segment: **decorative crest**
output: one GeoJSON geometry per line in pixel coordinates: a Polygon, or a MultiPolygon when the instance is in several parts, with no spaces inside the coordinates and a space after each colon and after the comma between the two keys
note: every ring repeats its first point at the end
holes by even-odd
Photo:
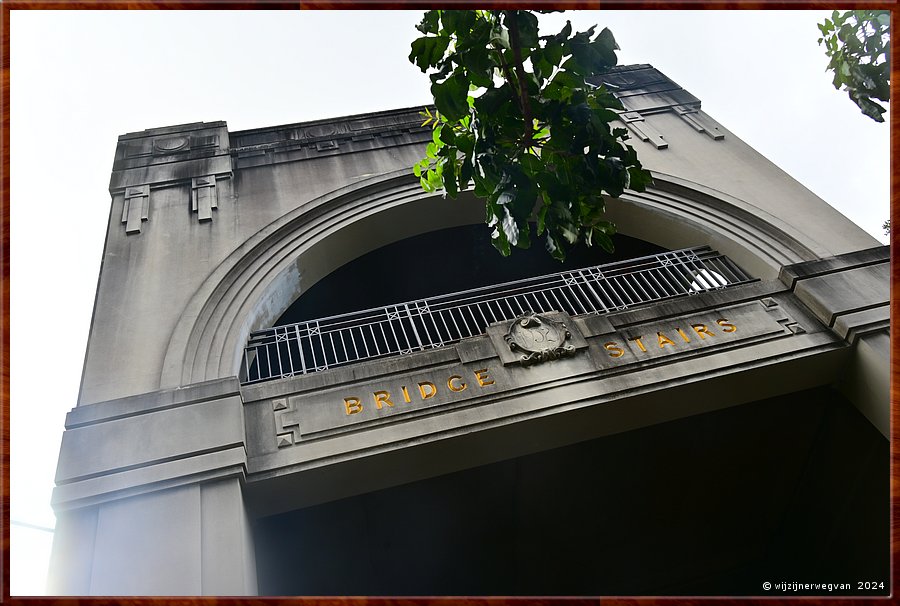
{"type": "Polygon", "coordinates": [[[573,345],[565,342],[572,336],[564,323],[555,321],[533,312],[529,312],[515,319],[504,338],[512,352],[523,352],[520,361],[523,365],[528,365],[556,359],[566,356],[575,354],[576,349],[573,345]]]}

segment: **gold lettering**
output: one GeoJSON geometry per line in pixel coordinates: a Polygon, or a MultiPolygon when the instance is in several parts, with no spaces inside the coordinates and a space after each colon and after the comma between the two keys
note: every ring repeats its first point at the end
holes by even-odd
{"type": "Polygon", "coordinates": [[[636,342],[641,351],[645,352],[647,351],[641,340],[642,339],[642,335],[640,336],[628,339],[628,340],[636,342]]]}
{"type": "Polygon", "coordinates": [[[411,402],[409,394],[406,386],[401,386],[401,390],[404,398],[405,403],[409,403],[411,402]]]}
{"type": "Polygon", "coordinates": [[[458,375],[452,375],[448,380],[447,384],[450,391],[455,392],[461,392],[467,388],[467,384],[462,382],[462,377],[458,375]],[[454,385],[454,381],[459,381],[459,384],[456,386],[454,385]]]}
{"type": "Polygon", "coordinates": [[[359,398],[353,397],[349,397],[344,399],[345,406],[347,415],[355,414],[361,412],[363,408],[359,398]]]}
{"type": "Polygon", "coordinates": [[[725,319],[720,319],[716,321],[716,324],[723,328],[723,331],[727,333],[736,332],[736,326],[730,323],[725,319]]]}
{"type": "Polygon", "coordinates": [[[624,355],[624,350],[619,347],[616,342],[606,342],[603,346],[609,353],[610,357],[615,358],[620,357],[624,355]]]}
{"type": "Polygon", "coordinates": [[[389,398],[390,398],[390,393],[386,391],[377,391],[373,393],[376,407],[378,410],[382,409],[382,404],[386,404],[391,407],[395,406],[394,405],[389,398]]]}
{"type": "Polygon", "coordinates": [[[675,329],[685,342],[690,342],[690,341],[688,337],[681,328],[675,329]]]}
{"type": "Polygon", "coordinates": [[[710,332],[704,324],[691,324],[693,330],[700,336],[701,340],[705,339],[705,335],[712,337],[715,336],[714,333],[710,332]]]}
{"type": "Polygon", "coordinates": [[[489,374],[488,376],[489,369],[485,368],[485,369],[476,370],[474,372],[476,379],[481,387],[494,384],[494,381],[490,379],[489,374]]]}
{"type": "Polygon", "coordinates": [[[435,384],[431,382],[422,382],[417,384],[418,385],[422,399],[427,399],[433,397],[437,393],[435,384]],[[430,390],[426,393],[426,386],[430,390]]]}
{"type": "Polygon", "coordinates": [[[659,347],[662,348],[667,344],[671,345],[675,345],[675,343],[669,339],[664,335],[660,332],[657,332],[658,338],[659,347]]]}

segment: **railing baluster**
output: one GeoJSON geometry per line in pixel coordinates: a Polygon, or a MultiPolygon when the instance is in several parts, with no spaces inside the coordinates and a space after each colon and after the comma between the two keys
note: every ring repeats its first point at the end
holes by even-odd
{"type": "Polygon", "coordinates": [[[362,360],[444,345],[484,333],[488,325],[503,320],[507,321],[529,311],[541,313],[557,310],[574,315],[607,313],[647,303],[748,282],[750,278],[728,258],[706,247],[697,247],[534,278],[434,297],[253,332],[243,353],[242,385],[313,372],[362,360]],[[298,357],[293,355],[293,347],[297,347],[298,357]]]}

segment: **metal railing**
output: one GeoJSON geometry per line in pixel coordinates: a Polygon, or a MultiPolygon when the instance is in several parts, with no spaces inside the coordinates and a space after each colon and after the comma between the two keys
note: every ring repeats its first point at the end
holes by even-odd
{"type": "Polygon", "coordinates": [[[573,316],[614,312],[649,303],[754,281],[725,256],[705,246],[662,253],[630,260],[558,273],[355,312],[270,328],[252,333],[244,352],[240,378],[243,385],[316,372],[365,360],[406,354],[455,343],[465,338],[484,334],[489,324],[512,320],[527,312],[563,311],[573,316]]]}

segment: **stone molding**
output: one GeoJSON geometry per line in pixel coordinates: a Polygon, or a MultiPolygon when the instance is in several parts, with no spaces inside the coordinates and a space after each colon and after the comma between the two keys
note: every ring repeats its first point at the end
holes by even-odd
{"type": "Polygon", "coordinates": [[[378,112],[235,132],[231,133],[232,148],[231,152],[237,169],[265,164],[312,159],[324,155],[333,155],[413,144],[421,144],[431,139],[431,128],[422,126],[422,119],[419,114],[424,108],[419,107],[383,112],[378,112]]]}
{"type": "Polygon", "coordinates": [[[246,471],[246,451],[242,400],[236,378],[205,382],[178,389],[163,390],[74,408],[67,416],[52,502],[57,511],[87,506],[111,500],[224,477],[243,477],[246,471]]]}
{"type": "Polygon", "coordinates": [[[706,135],[715,141],[725,140],[725,129],[704,112],[701,111],[701,101],[656,69],[647,64],[614,67],[607,73],[589,78],[588,81],[597,85],[604,84],[623,105],[624,111],[619,112],[619,118],[631,132],[643,141],[651,143],[659,150],[667,149],[669,145],[665,135],[644,119],[646,116],[667,112],[673,112],[698,132],[706,135]]]}
{"type": "Polygon", "coordinates": [[[888,330],[890,321],[890,246],[881,246],[807,263],[785,266],[778,277],[816,317],[843,339],[853,344],[861,335],[888,330]]]}
{"type": "Polygon", "coordinates": [[[126,235],[140,234],[143,222],[150,220],[154,191],[169,187],[188,186],[189,195],[185,202],[198,216],[200,222],[212,221],[212,210],[217,208],[220,196],[216,188],[216,181],[230,178],[233,173],[227,126],[224,122],[213,122],[152,129],[119,137],[109,188],[114,204],[123,196],[122,222],[126,224],[126,235]]]}
{"type": "MultiPolygon", "coordinates": [[[[435,222],[436,196],[423,193],[415,176],[403,169],[338,189],[286,214],[256,234],[213,271],[185,309],[168,343],[160,386],[181,385],[238,373],[242,349],[250,332],[268,325],[301,293],[298,264],[303,255],[312,253],[340,235],[334,226],[359,225],[396,212],[410,213],[410,209],[424,202],[434,205],[419,219],[402,222],[410,233],[396,234],[400,238],[428,231],[435,222]]],[[[773,278],[784,264],[815,258],[815,253],[791,233],[784,233],[779,222],[770,223],[740,206],[744,203],[706,188],[691,191],[689,182],[658,175],[659,185],[642,194],[626,194],[615,206],[630,210],[612,218],[621,223],[621,232],[638,237],[647,237],[642,229],[657,229],[655,242],[673,248],[679,242],[707,241],[756,276],[773,278]],[[645,218],[654,216],[655,225],[646,224],[645,218]]],[[[462,212],[457,199],[453,218],[445,217],[443,227],[481,221],[477,208],[469,216],[462,212]]],[[[308,276],[304,288],[311,286],[308,276]]],[[[321,270],[326,274],[332,267],[321,270]]]]}

